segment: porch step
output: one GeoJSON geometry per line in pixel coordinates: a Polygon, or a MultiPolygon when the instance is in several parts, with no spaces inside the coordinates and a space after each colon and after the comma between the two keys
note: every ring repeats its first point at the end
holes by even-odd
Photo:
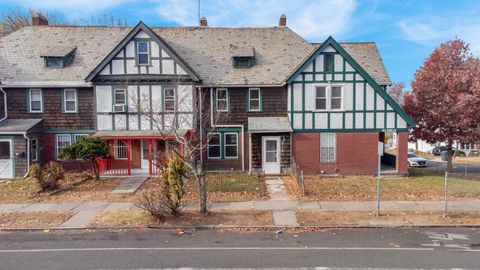
{"type": "Polygon", "coordinates": [[[123,178],[123,180],[121,184],[114,189],[111,193],[112,194],[134,194],[140,187],[148,178],[149,177],[129,177],[127,178],[123,178]]]}

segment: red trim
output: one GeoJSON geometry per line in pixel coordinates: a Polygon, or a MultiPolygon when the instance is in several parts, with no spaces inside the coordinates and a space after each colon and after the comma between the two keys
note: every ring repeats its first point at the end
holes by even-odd
{"type": "Polygon", "coordinates": [[[145,137],[139,136],[126,136],[122,137],[101,137],[102,139],[107,140],[176,140],[176,137],[174,136],[166,136],[162,137],[156,136],[145,137]]]}

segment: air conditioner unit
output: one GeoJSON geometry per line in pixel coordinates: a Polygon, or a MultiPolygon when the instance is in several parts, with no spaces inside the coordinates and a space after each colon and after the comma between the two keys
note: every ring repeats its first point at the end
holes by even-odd
{"type": "Polygon", "coordinates": [[[113,105],[113,112],[126,112],[126,105],[113,105]]]}

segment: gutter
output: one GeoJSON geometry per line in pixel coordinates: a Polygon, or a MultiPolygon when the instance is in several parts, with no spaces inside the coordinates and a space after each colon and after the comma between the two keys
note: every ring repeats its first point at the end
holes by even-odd
{"type": "Polygon", "coordinates": [[[7,104],[7,95],[5,91],[4,91],[2,86],[1,85],[0,83],[0,92],[3,93],[4,97],[4,105],[5,115],[4,117],[0,119],[0,122],[5,121],[3,120],[7,119],[8,115],[7,104]]]}
{"type": "Polygon", "coordinates": [[[244,135],[244,125],[214,125],[213,118],[214,113],[213,112],[213,88],[210,88],[210,99],[211,119],[211,127],[213,128],[230,127],[241,128],[241,132],[242,136],[241,141],[241,147],[242,157],[241,162],[242,160],[242,171],[245,171],[245,159],[244,155],[245,153],[244,144],[245,140],[244,135]]]}
{"type": "Polygon", "coordinates": [[[64,88],[73,87],[71,88],[80,87],[93,87],[93,83],[89,82],[67,81],[44,81],[14,82],[16,81],[9,82],[5,82],[4,80],[3,84],[2,84],[4,88],[30,88],[34,87],[47,88],[59,88],[66,87],[64,88]]]}

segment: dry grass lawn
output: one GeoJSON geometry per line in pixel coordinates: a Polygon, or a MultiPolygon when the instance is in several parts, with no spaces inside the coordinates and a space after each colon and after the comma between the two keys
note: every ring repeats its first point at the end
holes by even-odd
{"type": "Polygon", "coordinates": [[[73,212],[64,211],[60,212],[50,211],[42,211],[38,212],[0,212],[0,228],[48,228],[55,227],[65,222],[73,216],[73,212]]]}
{"type": "Polygon", "coordinates": [[[144,211],[122,210],[113,210],[109,211],[101,211],[89,225],[101,227],[104,226],[134,226],[138,227],[155,226],[183,226],[218,225],[254,226],[269,225],[273,224],[273,217],[270,211],[245,211],[223,212],[210,212],[206,214],[190,211],[183,211],[180,216],[174,217],[169,217],[163,222],[157,222],[144,211]]]}
{"type": "MultiPolygon", "coordinates": [[[[375,177],[367,176],[349,176],[347,177],[306,177],[305,182],[306,196],[299,199],[304,200],[343,201],[364,200],[376,200],[376,189],[377,181],[375,177]]],[[[428,172],[420,170],[411,170],[411,174],[409,178],[393,179],[382,179],[381,186],[382,200],[442,200],[444,197],[444,177],[434,172],[428,172]]],[[[476,199],[480,199],[480,181],[470,181],[459,178],[451,177],[449,180],[449,198],[455,200],[476,199]]],[[[298,194],[298,187],[293,179],[286,179],[287,187],[291,193],[298,194]]]]}
{"type": "Polygon", "coordinates": [[[480,213],[474,212],[458,212],[447,215],[447,217],[443,217],[443,213],[437,212],[390,212],[384,213],[379,217],[377,218],[374,212],[351,212],[329,211],[325,212],[315,211],[299,211],[297,214],[297,218],[301,226],[315,226],[356,225],[360,226],[375,225],[400,225],[404,226],[427,225],[450,224],[464,224],[471,225],[480,224],[480,213]]]}

